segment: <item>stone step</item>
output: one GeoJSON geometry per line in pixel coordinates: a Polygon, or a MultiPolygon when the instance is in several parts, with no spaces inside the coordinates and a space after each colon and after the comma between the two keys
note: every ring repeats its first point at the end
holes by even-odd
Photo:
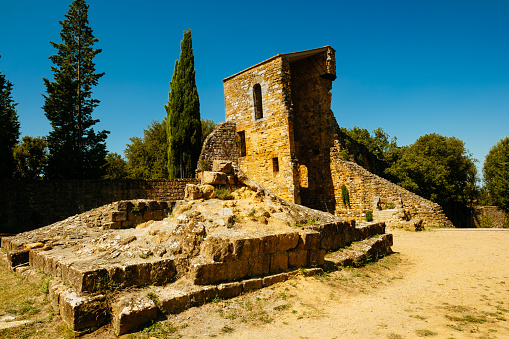
{"type": "Polygon", "coordinates": [[[191,307],[200,306],[217,298],[222,299],[229,299],[244,293],[270,286],[276,283],[285,281],[298,274],[308,276],[323,273],[323,268],[312,268],[295,270],[263,277],[216,285],[194,285],[188,281],[184,282],[180,281],[164,286],[149,286],[145,288],[122,290],[111,301],[103,294],[80,293],[73,288],[66,285],[59,279],[52,280],[49,285],[49,299],[54,309],[59,311],[64,321],[75,331],[81,331],[91,327],[99,326],[111,320],[116,335],[122,335],[157,317],[158,313],[168,314],[178,313],[191,307]]]}
{"type": "Polygon", "coordinates": [[[393,252],[391,248],[393,244],[393,239],[392,234],[384,234],[353,243],[350,247],[342,249],[332,253],[328,253],[325,257],[325,264],[324,269],[333,270],[339,267],[360,267],[369,262],[377,260],[377,259],[393,252]]]}

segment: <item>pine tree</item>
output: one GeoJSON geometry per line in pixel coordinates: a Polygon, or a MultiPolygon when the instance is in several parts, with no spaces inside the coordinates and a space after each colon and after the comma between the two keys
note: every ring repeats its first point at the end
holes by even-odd
{"type": "Polygon", "coordinates": [[[43,78],[46,88],[45,103],[43,107],[46,116],[50,121],[53,129],[47,139],[50,154],[47,170],[47,178],[99,178],[104,175],[107,152],[105,142],[109,131],[101,131],[96,133],[92,127],[100,120],[92,120],[92,111],[98,106],[99,100],[92,98],[92,88],[105,73],[96,73],[95,66],[93,59],[102,49],[93,49],[93,44],[99,41],[92,35],[92,30],[88,25],[88,6],[84,0],[74,0],[71,5],[64,21],[60,21],[62,28],[60,35],[62,43],[50,42],[59,52],[49,57],[55,66],[52,66],[54,82],[43,78]]]}
{"type": "Polygon", "coordinates": [[[201,149],[202,140],[202,132],[200,114],[200,108],[198,95],[195,78],[194,57],[193,55],[191,31],[187,30],[184,34],[181,44],[180,60],[176,61],[173,77],[170,83],[170,88],[168,104],[165,106],[167,114],[168,156],[168,170],[170,178],[180,178],[193,177],[197,164],[201,149]]]}
{"type": "Polygon", "coordinates": [[[19,129],[20,127],[17,114],[15,107],[17,104],[12,100],[11,93],[13,86],[11,82],[5,79],[5,75],[0,72],[0,179],[12,178],[15,169],[15,165],[13,153],[13,149],[17,142],[19,137],[19,129]]]}

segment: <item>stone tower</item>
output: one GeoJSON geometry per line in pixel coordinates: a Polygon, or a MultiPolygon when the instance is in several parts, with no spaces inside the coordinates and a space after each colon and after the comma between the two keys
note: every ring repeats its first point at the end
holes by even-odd
{"type": "Polygon", "coordinates": [[[284,199],[322,210],[335,211],[334,189],[330,172],[329,149],[334,146],[334,131],[337,124],[330,107],[332,82],[336,78],[335,61],[335,50],[330,46],[293,53],[280,54],[224,79],[226,122],[235,122],[239,152],[238,165],[251,178],[284,199]]]}

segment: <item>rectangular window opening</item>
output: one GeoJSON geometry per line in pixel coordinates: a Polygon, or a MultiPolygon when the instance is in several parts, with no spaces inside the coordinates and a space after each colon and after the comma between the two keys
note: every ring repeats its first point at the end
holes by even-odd
{"type": "Polygon", "coordinates": [[[245,157],[246,155],[246,146],[245,131],[239,131],[241,132],[237,132],[238,139],[239,155],[241,157],[245,157]]]}
{"type": "Polygon", "coordinates": [[[274,173],[278,173],[279,171],[279,165],[278,158],[276,157],[274,158],[272,158],[273,171],[274,173]]]}

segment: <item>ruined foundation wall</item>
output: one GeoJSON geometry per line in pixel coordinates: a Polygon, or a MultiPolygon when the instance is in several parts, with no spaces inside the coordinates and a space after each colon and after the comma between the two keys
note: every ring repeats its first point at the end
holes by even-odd
{"type": "Polygon", "coordinates": [[[360,217],[363,212],[368,211],[372,211],[377,209],[377,201],[381,198],[397,207],[405,209],[412,213],[414,218],[423,219],[423,226],[440,226],[453,227],[452,223],[445,215],[440,205],[423,198],[389,181],[371,173],[362,167],[352,162],[342,160],[339,147],[332,147],[330,153],[331,161],[330,165],[332,178],[335,188],[336,210],[336,215],[350,219],[353,217],[360,217]],[[342,185],[346,186],[349,192],[350,208],[343,207],[342,194],[342,185]]]}
{"type": "Polygon", "coordinates": [[[224,80],[225,102],[225,111],[226,121],[236,123],[236,131],[244,136],[243,148],[246,152],[239,157],[238,162],[240,169],[252,179],[282,198],[292,202],[296,202],[295,186],[294,182],[296,169],[292,160],[293,147],[292,122],[290,118],[291,99],[289,91],[290,73],[288,64],[282,57],[278,56],[248,69],[224,80]],[[257,116],[257,104],[255,96],[257,86],[260,94],[259,98],[260,116],[257,116]]]}
{"type": "Polygon", "coordinates": [[[208,135],[203,144],[197,167],[200,171],[209,171],[212,167],[213,160],[225,160],[237,163],[239,155],[238,145],[239,141],[236,137],[236,126],[235,122],[222,122],[217,124],[213,131],[208,135]]]}
{"type": "Polygon", "coordinates": [[[2,207],[2,220],[0,226],[0,233],[16,233],[46,225],[115,201],[135,199],[150,199],[171,202],[183,199],[186,184],[190,183],[197,184],[197,179],[156,179],[152,180],[60,180],[29,181],[1,180],[0,203],[2,207]]]}

